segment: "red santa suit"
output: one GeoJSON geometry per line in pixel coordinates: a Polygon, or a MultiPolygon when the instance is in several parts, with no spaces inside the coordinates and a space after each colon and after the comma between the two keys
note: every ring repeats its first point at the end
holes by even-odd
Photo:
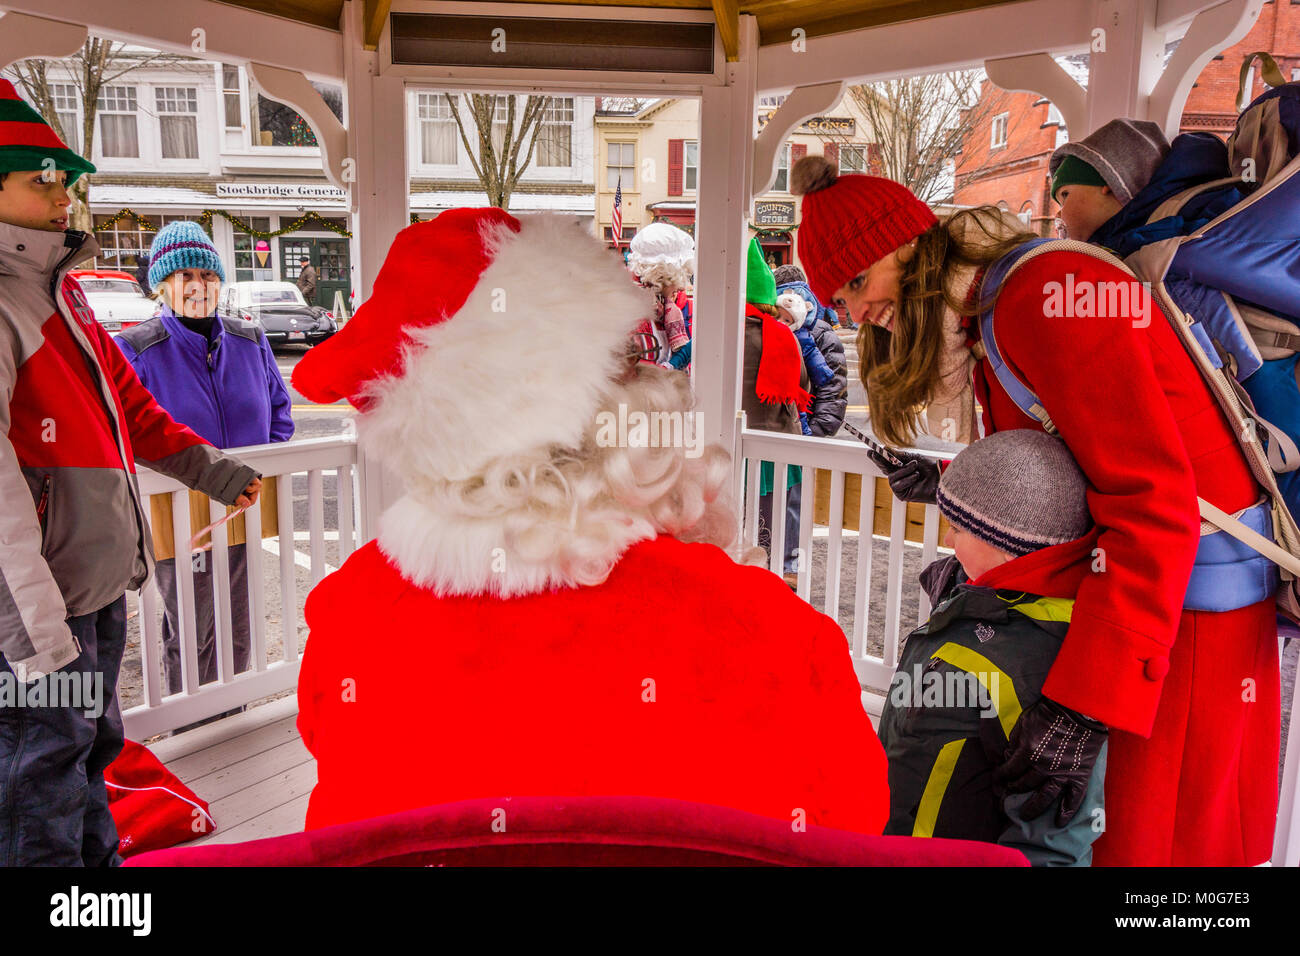
{"type": "Polygon", "coordinates": [[[731,807],[775,818],[867,833],[881,833],[889,810],[885,756],[861,704],[859,687],[842,631],[765,569],[737,565],[719,548],[661,537],[632,545],[603,584],[508,598],[473,596],[442,597],[408,583],[375,542],[360,550],[310,594],[305,615],[310,633],[299,682],[299,730],[319,769],[307,816],[308,829],[441,803],[489,796],[536,795],[646,795],[731,807]],[[671,600],[646,582],[674,582],[671,600]]]}
{"type": "Polygon", "coordinates": [[[483,797],[601,795],[668,797],[741,809],[792,822],[879,834],[889,811],[885,757],[867,717],[843,632],[766,570],[736,565],[720,548],[662,537],[649,520],[597,501],[609,514],[575,560],[555,562],[547,539],[566,529],[529,530],[525,506],[501,504],[511,484],[491,470],[552,447],[580,448],[623,369],[629,336],[651,303],[593,237],[560,216],[512,217],[495,210],[451,210],[399,233],[367,301],[342,331],[298,363],[293,385],[315,402],[347,398],[362,409],[360,440],[407,483],[406,494],[385,511],[377,538],[314,589],[305,609],[310,635],[299,678],[299,731],[317,761],[318,780],[306,819],[310,829],[444,802],[483,797]],[[490,479],[497,494],[475,496],[490,479]],[[573,300],[591,304],[575,315],[573,300]]]}
{"type": "MultiPolygon", "coordinates": [[[[1102,531],[1098,544],[1105,565],[1081,584],[1067,638],[1043,689],[1043,695],[1106,723],[1112,730],[1106,781],[1106,830],[1095,846],[1095,863],[1137,865],[1254,865],[1269,859],[1276,816],[1281,691],[1274,598],[1221,614],[1182,609],[1199,539],[1198,495],[1230,514],[1256,503],[1262,495],[1230,426],[1169,324],[1153,303],[1147,317],[1046,318],[1044,304],[1049,285],[1072,273],[1076,289],[1090,283],[1129,283],[1131,277],[1089,256],[1055,251],[1028,261],[1007,280],[997,300],[994,323],[1002,355],[1020,379],[1037,394],[1089,481],[1088,507],[1102,531]]],[[[1043,427],[1011,401],[985,359],[975,367],[975,393],[983,409],[984,431],[1043,427]]]]}

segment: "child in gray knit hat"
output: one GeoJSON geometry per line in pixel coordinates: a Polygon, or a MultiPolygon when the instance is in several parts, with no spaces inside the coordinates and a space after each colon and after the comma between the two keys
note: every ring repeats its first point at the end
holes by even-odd
{"type": "Polygon", "coordinates": [[[878,728],[888,758],[892,812],[885,833],[984,840],[1018,848],[1036,865],[1090,865],[1092,843],[1103,829],[1104,743],[1081,803],[1071,819],[1061,823],[1061,796],[1045,811],[1029,817],[1032,794],[1007,794],[994,783],[994,771],[1003,764],[1012,731],[1021,713],[1039,700],[1043,684],[1067,632],[1078,583],[1091,573],[1096,535],[1086,504],[1087,480],[1062,441],[1037,430],[998,431],[960,451],[943,474],[937,494],[938,507],[951,526],[945,542],[956,554],[930,564],[920,577],[934,607],[928,621],[908,636],[878,728]]]}

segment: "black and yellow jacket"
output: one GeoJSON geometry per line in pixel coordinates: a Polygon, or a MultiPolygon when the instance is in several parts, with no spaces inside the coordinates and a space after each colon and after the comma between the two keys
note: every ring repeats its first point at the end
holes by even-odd
{"type": "MultiPolygon", "coordinates": [[[[879,734],[888,759],[892,811],[885,833],[984,840],[1018,848],[1036,865],[1089,865],[1092,844],[1104,828],[1103,793],[1105,751],[1098,761],[1085,801],[1072,821],[1063,829],[1055,826],[1055,806],[1029,822],[1016,813],[1030,795],[998,795],[993,785],[992,771],[1001,764],[1011,731],[1022,712],[1039,699],[1044,681],[1066,636],[1074,603],[1073,597],[1047,597],[1025,590],[984,586],[968,581],[954,555],[933,562],[920,577],[934,607],[928,621],[908,636],[881,719],[879,734]]],[[[1034,582],[1045,591],[1072,595],[1087,569],[1096,534],[1029,554],[997,568],[999,581],[1034,582]]]]}

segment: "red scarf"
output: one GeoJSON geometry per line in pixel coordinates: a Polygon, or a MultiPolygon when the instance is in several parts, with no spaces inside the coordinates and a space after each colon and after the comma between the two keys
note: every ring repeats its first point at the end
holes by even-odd
{"type": "Polygon", "coordinates": [[[756,396],[765,404],[783,404],[792,401],[800,411],[806,412],[811,408],[813,395],[801,387],[800,380],[803,360],[799,346],[793,332],[785,324],[748,304],[745,314],[762,318],[762,345],[755,387],[756,396]]]}

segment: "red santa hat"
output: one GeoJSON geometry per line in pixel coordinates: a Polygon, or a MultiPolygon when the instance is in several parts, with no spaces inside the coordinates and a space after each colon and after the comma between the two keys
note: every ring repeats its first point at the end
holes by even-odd
{"type": "Polygon", "coordinates": [[[518,219],[497,208],[451,210],[400,231],[392,245],[369,298],[335,336],[316,347],[296,365],[292,385],[313,402],[332,402],[344,397],[361,411],[363,432],[397,473],[410,480],[428,476],[459,481],[481,473],[489,461],[552,445],[577,447],[620,368],[628,339],[638,321],[653,312],[652,294],[629,283],[621,263],[573,217],[543,212],[518,219]]]}

